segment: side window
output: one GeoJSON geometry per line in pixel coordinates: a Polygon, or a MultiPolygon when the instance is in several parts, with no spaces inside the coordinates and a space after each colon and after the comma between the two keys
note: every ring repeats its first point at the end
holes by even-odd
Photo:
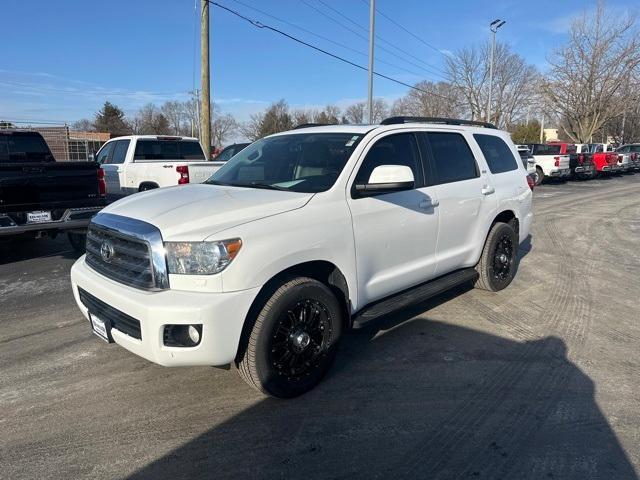
{"type": "Polygon", "coordinates": [[[475,159],[466,141],[463,136],[457,133],[444,133],[428,132],[426,136],[432,152],[432,165],[433,171],[431,176],[434,184],[442,184],[465,180],[479,177],[479,173],[475,159]]]}
{"type": "Polygon", "coordinates": [[[511,150],[501,138],[492,135],[474,134],[474,138],[478,144],[488,164],[491,173],[496,174],[516,170],[518,166],[511,150]]]}
{"type": "Polygon", "coordinates": [[[383,165],[403,165],[411,168],[414,176],[416,189],[424,186],[423,176],[419,152],[416,139],[413,133],[402,133],[388,136],[378,140],[368,152],[356,176],[355,181],[357,184],[367,183],[373,170],[378,166],[383,165]]]}
{"type": "Polygon", "coordinates": [[[116,143],[114,148],[112,157],[109,163],[114,164],[121,164],[125,162],[127,152],[130,142],[129,140],[120,140],[114,143],[116,143]]]}
{"type": "Polygon", "coordinates": [[[233,148],[228,148],[221,152],[215,159],[215,161],[222,161],[226,162],[227,161],[233,156],[234,152],[233,148]]]}
{"type": "Polygon", "coordinates": [[[101,150],[99,152],[96,158],[96,160],[99,164],[103,164],[108,163],[108,161],[110,157],[114,147],[115,142],[111,142],[106,144],[105,144],[101,150]]]}
{"type": "Polygon", "coordinates": [[[179,142],[180,152],[180,159],[193,160],[205,160],[204,152],[201,147],[199,142],[195,141],[183,141],[179,142]]]}

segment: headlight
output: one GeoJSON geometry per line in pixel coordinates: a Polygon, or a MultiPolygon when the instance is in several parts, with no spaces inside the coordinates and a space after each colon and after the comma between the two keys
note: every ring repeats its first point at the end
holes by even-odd
{"type": "Polygon", "coordinates": [[[208,275],[218,273],[226,268],[237,255],[241,247],[242,243],[240,239],[232,239],[228,240],[211,242],[165,242],[165,247],[169,272],[171,274],[200,275],[208,275]]]}

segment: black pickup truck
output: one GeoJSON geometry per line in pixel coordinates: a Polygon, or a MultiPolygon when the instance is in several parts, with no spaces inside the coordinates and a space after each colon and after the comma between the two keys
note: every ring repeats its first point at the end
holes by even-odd
{"type": "Polygon", "coordinates": [[[0,130],[0,239],[18,236],[37,238],[44,236],[54,237],[63,232],[67,233],[71,244],[78,251],[83,251],[86,228],[91,218],[106,205],[105,196],[106,190],[102,171],[96,162],[56,162],[44,139],[39,133],[31,131],[0,130]]]}

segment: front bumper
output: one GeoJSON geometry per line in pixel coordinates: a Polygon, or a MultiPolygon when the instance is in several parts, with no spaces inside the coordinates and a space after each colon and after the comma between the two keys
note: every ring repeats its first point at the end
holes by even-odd
{"type": "Polygon", "coordinates": [[[84,316],[88,319],[88,310],[80,300],[78,289],[79,287],[113,308],[139,321],[141,340],[134,338],[114,328],[110,331],[114,341],[126,349],[152,362],[165,366],[218,366],[230,364],[235,358],[244,322],[249,309],[261,287],[241,291],[221,293],[207,293],[170,290],[151,292],[126,286],[102,276],[87,266],[83,255],[71,268],[71,278],[74,297],[84,316]],[[202,324],[201,342],[196,347],[165,347],[163,339],[164,325],[202,324]]]}

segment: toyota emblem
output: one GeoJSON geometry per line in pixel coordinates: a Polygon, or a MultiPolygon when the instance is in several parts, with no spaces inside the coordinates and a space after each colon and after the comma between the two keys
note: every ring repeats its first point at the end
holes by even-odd
{"type": "Polygon", "coordinates": [[[110,242],[106,240],[102,242],[100,249],[100,253],[103,261],[107,263],[111,262],[115,254],[114,248],[111,242],[110,242]]]}

